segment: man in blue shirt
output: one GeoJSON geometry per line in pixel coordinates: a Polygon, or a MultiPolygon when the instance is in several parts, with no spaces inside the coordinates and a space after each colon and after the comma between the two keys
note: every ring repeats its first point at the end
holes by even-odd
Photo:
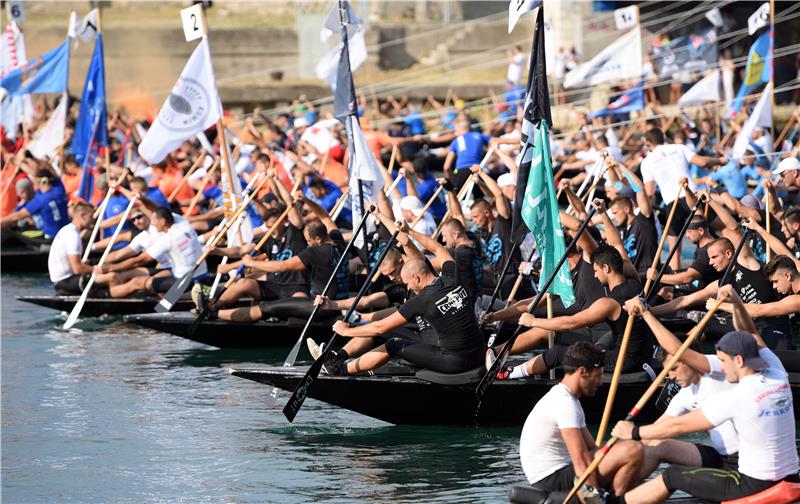
{"type": "Polygon", "coordinates": [[[518,112],[518,108],[522,106],[525,98],[526,91],[524,87],[515,84],[511,81],[506,81],[505,85],[506,91],[504,94],[504,100],[508,107],[507,111],[508,119],[515,118],[518,112]]]}
{"type": "Polygon", "coordinates": [[[130,181],[130,189],[135,193],[150,200],[158,206],[170,207],[170,203],[161,190],[157,187],[148,187],[146,180],[141,177],[133,177],[130,181]]]}
{"type": "Polygon", "coordinates": [[[486,147],[502,143],[518,143],[519,139],[508,139],[494,138],[482,133],[471,131],[468,120],[462,118],[457,121],[455,131],[456,137],[449,146],[447,155],[444,162],[443,169],[446,178],[450,179],[452,185],[458,190],[470,175],[470,168],[475,165],[480,165],[485,153],[486,147]],[[452,169],[455,162],[455,170],[452,169]]]}
{"type": "MultiPolygon", "coordinates": [[[[316,203],[330,213],[337,202],[343,193],[339,187],[330,180],[321,177],[313,176],[303,189],[303,193],[306,198],[316,203]]],[[[341,211],[336,222],[341,222],[352,223],[352,218],[351,209],[345,205],[341,211]]]]}
{"type": "Polygon", "coordinates": [[[426,133],[425,124],[421,116],[420,110],[411,103],[409,103],[406,109],[406,113],[401,116],[405,124],[409,126],[411,135],[423,135],[426,133]]]}
{"type": "Polygon", "coordinates": [[[40,169],[36,172],[35,181],[37,188],[35,195],[31,201],[27,203],[23,207],[0,220],[0,226],[5,229],[12,226],[22,219],[32,217],[43,232],[46,238],[53,238],[62,227],[71,221],[67,212],[67,198],[62,182],[46,169],[40,169]]]}

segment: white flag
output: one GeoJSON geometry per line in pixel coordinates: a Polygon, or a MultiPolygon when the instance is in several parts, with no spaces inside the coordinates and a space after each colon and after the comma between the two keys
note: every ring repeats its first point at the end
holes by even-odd
{"type": "MultiPolygon", "coordinates": [[[[321,80],[334,84],[336,79],[336,74],[343,44],[340,42],[337,46],[322,57],[315,67],[315,74],[321,80]]],[[[358,31],[348,40],[349,44],[349,50],[351,71],[357,70],[366,60],[368,55],[363,31],[358,31]]]]}
{"type": "Polygon", "coordinates": [[[150,164],[158,164],[171,152],[179,147],[182,143],[215,124],[219,117],[219,99],[206,41],[204,38],[194,51],[154,122],[143,139],[138,150],[140,156],[150,164]]]}
{"type": "Polygon", "coordinates": [[[746,148],[749,145],[753,131],[757,127],[771,128],[772,124],[772,111],[771,107],[772,83],[768,83],[748,118],[744,124],[735,141],[732,154],[735,160],[739,160],[744,156],[746,148]]]}
{"type": "Polygon", "coordinates": [[[83,19],[79,19],[77,13],[73,10],[70,16],[70,24],[68,32],[68,36],[76,40],[79,40],[85,43],[93,42],[97,36],[98,32],[98,23],[97,19],[98,15],[98,9],[92,9],[83,19]]]}
{"type": "Polygon", "coordinates": [[[541,0],[509,0],[509,18],[508,33],[511,34],[520,17],[525,13],[535,9],[541,5],[541,0]]]}
{"type": "Polygon", "coordinates": [[[565,75],[564,87],[569,88],[593,86],[612,80],[621,80],[640,77],[642,72],[642,55],[640,29],[638,26],[615,41],[588,62],[580,65],[565,75]]]}
{"type": "Polygon", "coordinates": [[[65,93],[45,125],[40,128],[35,134],[27,149],[38,159],[43,160],[51,159],[57,154],[57,150],[64,142],[68,98],[65,93]]]}
{"type": "MultiPolygon", "coordinates": [[[[382,174],[362,132],[357,116],[346,117],[351,129],[353,146],[350,151],[352,157],[350,161],[349,186],[349,192],[351,199],[351,208],[354,227],[362,219],[361,199],[359,190],[363,190],[363,200],[365,204],[374,201],[376,192],[383,189],[382,174]],[[360,189],[358,180],[361,180],[360,189]]],[[[363,233],[355,237],[354,245],[358,247],[363,246],[363,233]]]]}
{"type": "Polygon", "coordinates": [[[720,82],[718,70],[714,70],[695,84],[680,97],[678,101],[678,106],[680,107],[692,105],[703,104],[709,101],[716,102],[720,100],[720,94],[719,90],[720,82]]]}
{"type": "Polygon", "coordinates": [[[724,22],[719,8],[714,8],[706,12],[705,16],[717,29],[723,26],[724,22]]]}
{"type": "MultiPolygon", "coordinates": [[[[15,139],[18,128],[21,123],[31,124],[33,118],[33,105],[29,94],[11,97],[7,96],[5,89],[0,88],[0,121],[9,139],[15,139]]],[[[16,21],[10,21],[2,34],[0,41],[0,77],[5,76],[8,72],[28,63],[26,52],[25,38],[16,21]]]]}
{"type": "Polygon", "coordinates": [[[770,19],[770,3],[766,2],[759,7],[748,19],[748,34],[753,35],[758,30],[769,23],[770,19]]]}

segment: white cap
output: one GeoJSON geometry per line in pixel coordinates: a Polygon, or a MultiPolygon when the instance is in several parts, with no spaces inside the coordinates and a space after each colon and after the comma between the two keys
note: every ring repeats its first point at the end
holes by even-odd
{"type": "Polygon", "coordinates": [[[776,169],[773,173],[777,175],[789,171],[795,171],[800,170],[800,161],[795,157],[789,157],[781,161],[776,169]]]}
{"type": "Polygon", "coordinates": [[[497,181],[499,187],[512,186],[516,185],[516,181],[514,176],[510,173],[505,173],[498,178],[497,181]]]}
{"type": "Polygon", "coordinates": [[[293,125],[295,129],[309,126],[309,121],[304,117],[299,117],[294,120],[293,125]]]}
{"type": "Polygon", "coordinates": [[[422,215],[424,206],[419,198],[415,196],[406,196],[401,199],[400,206],[401,209],[410,211],[416,216],[422,215]]]}

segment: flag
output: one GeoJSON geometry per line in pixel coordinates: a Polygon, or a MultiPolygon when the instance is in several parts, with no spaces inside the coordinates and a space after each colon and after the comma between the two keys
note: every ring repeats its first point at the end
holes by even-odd
{"type": "Polygon", "coordinates": [[[732,156],[735,160],[739,160],[744,156],[746,148],[750,142],[753,131],[756,127],[770,128],[772,125],[772,110],[771,105],[772,87],[772,83],[768,82],[760,97],[736,138],[733,148],[732,156]]]}
{"type": "Polygon", "coordinates": [[[208,49],[205,37],[195,49],[152,125],[147,132],[138,148],[139,155],[150,164],[158,164],[171,152],[179,147],[185,141],[213,126],[220,117],[218,104],[219,99],[208,49]]]}
{"type": "MultiPolygon", "coordinates": [[[[533,234],[541,259],[540,289],[542,288],[560,259],[566,252],[566,247],[559,217],[559,210],[554,182],[547,123],[542,121],[537,129],[530,170],[530,175],[525,188],[524,201],[521,212],[522,218],[533,234]]],[[[547,292],[558,295],[566,308],[570,306],[576,301],[568,264],[565,260],[547,292]]]]}
{"type": "Polygon", "coordinates": [[[333,111],[335,117],[347,125],[346,117],[357,114],[357,105],[356,96],[350,63],[348,37],[344,25],[341,30],[342,38],[342,47],[338,66],[334,99],[333,111]]]}
{"type": "MultiPolygon", "coordinates": [[[[10,21],[0,37],[0,78],[17,68],[27,63],[26,48],[24,35],[15,21],[10,21]]],[[[29,94],[3,98],[0,104],[0,121],[8,138],[15,139],[20,123],[30,124],[33,119],[33,105],[29,94]]]]}
{"type": "Polygon", "coordinates": [[[615,41],[588,62],[580,65],[565,75],[564,88],[586,87],[596,85],[613,80],[622,80],[641,76],[642,70],[642,55],[640,29],[638,26],[615,41]]]}
{"type": "Polygon", "coordinates": [[[715,7],[705,13],[705,16],[708,21],[717,28],[721,28],[724,24],[722,16],[720,11],[718,7],[715,7]]]}
{"type": "Polygon", "coordinates": [[[339,32],[343,24],[347,29],[348,38],[352,38],[357,32],[363,28],[363,22],[357,15],[348,1],[343,1],[342,6],[344,13],[341,13],[338,4],[334,5],[329,12],[324,22],[320,35],[321,42],[325,42],[335,33],[339,32]]]}
{"type": "Polygon", "coordinates": [[[86,78],[81,99],[79,117],[76,123],[71,147],[77,162],[85,166],[87,160],[90,156],[90,151],[99,147],[108,147],[107,109],[106,111],[103,42],[102,35],[98,34],[86,78]]]}
{"type": "Polygon", "coordinates": [[[35,133],[33,138],[28,147],[28,149],[37,159],[44,160],[52,159],[55,155],[58,148],[64,143],[66,118],[68,105],[68,98],[65,92],[58,105],[46,123],[35,133]]]}
{"type": "Polygon", "coordinates": [[[527,12],[534,10],[542,4],[541,0],[509,0],[509,18],[508,33],[511,34],[520,17],[527,12]]]}
{"type": "Polygon", "coordinates": [[[97,28],[98,24],[97,20],[98,14],[98,9],[92,9],[83,19],[79,19],[77,14],[73,10],[70,17],[70,22],[68,34],[71,38],[87,43],[94,41],[99,33],[97,28]]]}
{"type": "Polygon", "coordinates": [[[725,119],[733,119],[741,108],[745,96],[750,94],[762,84],[770,81],[772,60],[773,56],[773,37],[771,31],[766,31],[758,37],[749,50],[748,55],[745,72],[745,78],[736,96],[726,112],[725,119]]]}
{"type": "Polygon", "coordinates": [[[702,104],[709,102],[718,102],[720,99],[719,85],[720,86],[719,70],[714,70],[696,83],[679,98],[678,103],[679,107],[702,104]]]}
{"type": "Polygon", "coordinates": [[[530,165],[530,155],[533,145],[530,141],[535,131],[535,126],[543,121],[552,123],[547,77],[545,32],[543,9],[540,8],[536,20],[529,63],[529,67],[523,118],[523,143],[517,163],[519,167],[517,175],[515,197],[512,216],[512,238],[515,243],[521,243],[527,233],[519,216],[519,211],[522,207],[525,186],[529,177],[530,165]]]}
{"type": "Polygon", "coordinates": [[[587,118],[592,119],[599,117],[604,117],[617,114],[628,114],[635,111],[640,111],[644,109],[644,98],[643,83],[641,80],[637,85],[627,90],[605,108],[589,113],[587,118]]]}
{"type": "Polygon", "coordinates": [[[45,93],[61,93],[66,91],[69,62],[69,49],[68,40],[41,56],[36,58],[4,75],[0,81],[0,86],[11,96],[28,94],[45,93]]]}
{"type": "Polygon", "coordinates": [[[671,38],[665,37],[653,39],[652,50],[654,64],[660,76],[670,76],[682,70],[704,71],[718,62],[718,52],[717,35],[715,29],[709,29],[702,33],[697,33],[671,38]]]}
{"type": "MultiPolygon", "coordinates": [[[[350,144],[349,179],[348,183],[351,202],[352,219],[354,223],[360,222],[363,212],[361,205],[362,193],[364,204],[374,201],[378,190],[383,190],[382,174],[363,134],[358,119],[354,114],[345,118],[350,144]]],[[[359,233],[355,238],[354,245],[360,248],[364,246],[363,239],[363,234],[359,233]]]]}
{"type": "MultiPolygon", "coordinates": [[[[324,55],[319,61],[315,67],[315,74],[318,78],[331,84],[335,84],[340,57],[343,45],[340,42],[336,47],[324,55]]],[[[368,55],[363,31],[357,31],[353,36],[348,38],[350,64],[351,72],[357,70],[367,59],[368,55]]]]}
{"type": "Polygon", "coordinates": [[[770,3],[765,1],[748,19],[748,35],[752,36],[754,34],[761,28],[768,25],[770,22],[770,3]]]}

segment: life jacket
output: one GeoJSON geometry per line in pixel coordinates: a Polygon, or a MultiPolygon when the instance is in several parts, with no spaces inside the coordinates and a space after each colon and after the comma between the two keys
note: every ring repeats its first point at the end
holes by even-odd
{"type": "Polygon", "coordinates": [[[733,500],[725,501],[721,504],[789,504],[800,500],[800,483],[795,483],[784,481],[781,482],[763,491],[753,495],[733,500]]]}

